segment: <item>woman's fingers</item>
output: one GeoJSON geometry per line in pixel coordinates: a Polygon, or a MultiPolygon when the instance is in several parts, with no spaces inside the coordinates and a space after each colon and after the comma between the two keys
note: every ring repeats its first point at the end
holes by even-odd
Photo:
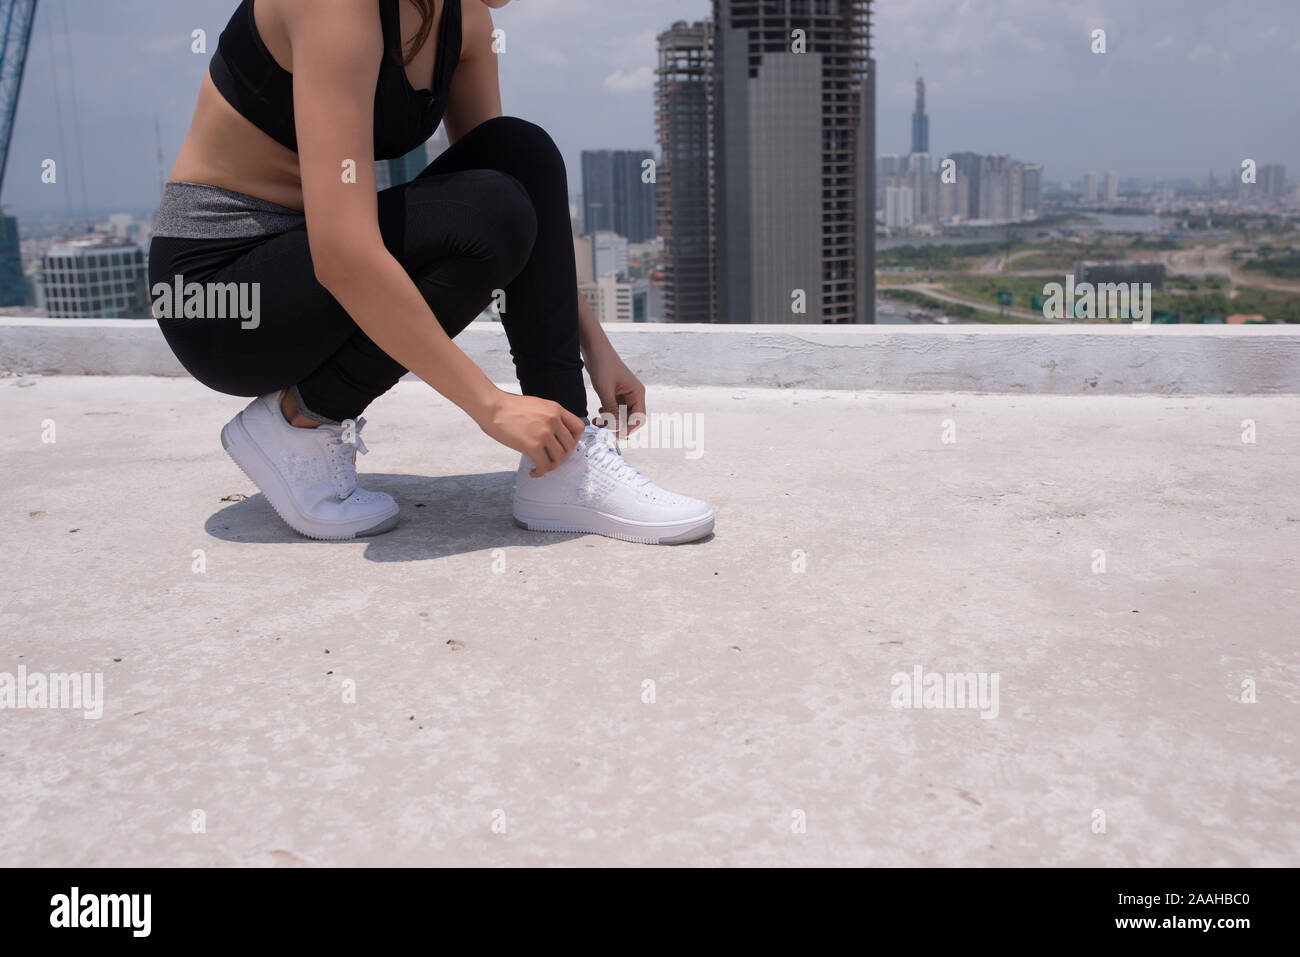
{"type": "Polygon", "coordinates": [[[646,411],[645,391],[641,388],[622,398],[629,405],[628,420],[628,435],[645,423],[646,411]]]}
{"type": "Polygon", "coordinates": [[[546,444],[546,453],[549,457],[549,461],[548,471],[559,465],[564,459],[567,454],[557,436],[553,434],[548,437],[546,444]]]}
{"type": "MultiPolygon", "coordinates": [[[[581,438],[585,430],[586,424],[582,419],[567,410],[562,408],[562,418],[564,426],[572,436],[575,444],[577,440],[581,438]]],[[[573,446],[569,446],[570,451],[573,446]]]]}
{"type": "Polygon", "coordinates": [[[554,437],[560,445],[565,457],[570,453],[577,444],[577,440],[565,423],[561,423],[554,432],[554,437]]]}

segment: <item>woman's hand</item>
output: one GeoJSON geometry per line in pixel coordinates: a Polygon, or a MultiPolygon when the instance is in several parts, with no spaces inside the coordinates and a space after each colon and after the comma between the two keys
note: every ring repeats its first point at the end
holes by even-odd
{"type": "Polygon", "coordinates": [[[605,347],[594,351],[586,357],[586,365],[594,388],[600,400],[601,423],[607,427],[621,426],[618,419],[620,405],[627,408],[627,430],[618,429],[617,434],[621,437],[627,437],[644,423],[646,412],[646,391],[644,386],[628,368],[606,340],[605,347]]]}
{"type": "Polygon", "coordinates": [[[586,423],[554,401],[528,396],[521,396],[501,391],[478,423],[483,431],[497,441],[529,457],[536,464],[530,475],[536,478],[557,467],[572,450],[583,433],[586,423]]]}

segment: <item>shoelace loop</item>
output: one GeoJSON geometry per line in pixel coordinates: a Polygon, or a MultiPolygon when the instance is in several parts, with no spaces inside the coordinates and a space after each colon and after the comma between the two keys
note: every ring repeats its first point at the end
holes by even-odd
{"type": "Polygon", "coordinates": [[[589,463],[610,473],[617,479],[627,481],[635,487],[640,487],[650,484],[650,479],[624,458],[619,450],[605,436],[606,432],[612,436],[612,431],[605,429],[591,429],[578,443],[584,447],[589,463]]]}
{"type": "Polygon", "coordinates": [[[368,449],[361,437],[361,431],[366,421],[364,417],[358,417],[352,432],[353,442],[348,442],[343,439],[344,426],[322,426],[332,434],[327,448],[335,468],[336,489],[340,500],[348,498],[357,487],[357,479],[355,461],[355,452],[368,455],[368,449]]]}

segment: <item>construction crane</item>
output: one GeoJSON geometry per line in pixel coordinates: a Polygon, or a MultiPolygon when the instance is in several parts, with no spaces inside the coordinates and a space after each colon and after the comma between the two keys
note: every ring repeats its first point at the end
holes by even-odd
{"type": "Polygon", "coordinates": [[[13,132],[17,108],[35,16],[37,0],[0,0],[0,22],[3,26],[3,41],[0,47],[0,129],[0,190],[2,190],[5,170],[13,132]]]}

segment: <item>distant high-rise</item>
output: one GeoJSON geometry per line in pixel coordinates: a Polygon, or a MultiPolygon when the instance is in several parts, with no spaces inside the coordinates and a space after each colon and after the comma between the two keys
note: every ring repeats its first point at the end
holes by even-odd
{"type": "Polygon", "coordinates": [[[712,322],[714,315],[713,225],[712,218],[713,199],[710,160],[711,67],[711,23],[678,21],[658,36],[659,63],[656,84],[656,122],[661,158],[657,172],[657,203],[658,231],[664,241],[663,313],[666,321],[689,322],[712,322]]]}
{"type": "Polygon", "coordinates": [[[918,77],[916,81],[916,97],[912,122],[911,153],[915,154],[924,153],[929,153],[929,118],[925,110],[925,84],[923,78],[918,77]]]}
{"type": "Polygon", "coordinates": [[[884,217],[886,226],[891,229],[906,228],[914,223],[914,201],[911,188],[906,186],[890,186],[885,189],[884,217]]]}
{"type": "Polygon", "coordinates": [[[1083,181],[1083,202],[1088,203],[1096,203],[1098,200],[1098,181],[1096,172],[1089,172],[1085,174],[1083,181]]]}
{"type": "Polygon", "coordinates": [[[969,152],[955,152],[939,159],[935,171],[929,172],[930,157],[926,154],[917,154],[907,157],[907,169],[883,175],[886,187],[907,187],[913,194],[914,223],[954,221],[1014,222],[1040,215],[1042,211],[1043,169],[1041,164],[1020,162],[1005,154],[981,154],[969,152]]]}
{"type": "Polygon", "coordinates": [[[981,159],[979,190],[977,194],[978,210],[977,219],[993,221],[1019,219],[1019,212],[1015,207],[1015,201],[1019,188],[1012,185],[1013,171],[1018,178],[1018,170],[1013,170],[1014,163],[1008,154],[984,155],[981,159]]]}
{"type": "Polygon", "coordinates": [[[655,183],[644,181],[645,162],[654,158],[648,150],[599,150],[582,152],[581,157],[584,213],[584,227],[587,233],[610,229],[633,242],[643,242],[655,237],[655,183]]]}
{"type": "Polygon", "coordinates": [[[870,0],[820,0],[816,2],[774,3],[757,0],[713,0],[714,44],[713,62],[717,296],[718,321],[763,323],[874,322],[875,91],[874,64],[870,57],[870,0]]]}
{"type": "Polygon", "coordinates": [[[897,185],[892,178],[904,170],[903,158],[897,154],[884,154],[877,159],[877,169],[875,181],[875,208],[884,210],[885,189],[890,185],[897,185]]]}
{"type": "Polygon", "coordinates": [[[390,181],[393,186],[408,183],[416,177],[428,164],[428,156],[427,145],[422,145],[400,157],[386,161],[390,174],[390,181]]]}
{"type": "Polygon", "coordinates": [[[603,276],[612,274],[620,278],[627,278],[629,262],[628,243],[627,238],[609,230],[600,230],[588,235],[591,244],[592,266],[592,278],[598,280],[603,276]]]}
{"type": "Polygon", "coordinates": [[[143,250],[133,242],[102,236],[56,244],[44,255],[42,264],[43,282],[49,316],[59,318],[150,318],[151,312],[143,250]]]}
{"type": "Polygon", "coordinates": [[[1118,174],[1114,171],[1108,171],[1105,175],[1105,202],[1112,203],[1119,201],[1119,195],[1118,174]]]}
{"type": "Polygon", "coordinates": [[[22,265],[17,218],[3,215],[0,219],[0,306],[6,307],[27,305],[27,284],[22,265]]]}
{"type": "Polygon", "coordinates": [[[1042,215],[1043,166],[1040,164],[1029,163],[1021,165],[1022,191],[1022,214],[1026,217],[1037,217],[1042,215]]]}
{"type": "Polygon", "coordinates": [[[1281,199],[1285,194],[1286,169],[1283,164],[1267,164],[1259,167],[1257,178],[1260,193],[1267,197],[1281,199]]]}
{"type": "Polygon", "coordinates": [[[597,316],[602,323],[619,322],[647,322],[649,285],[648,280],[621,278],[610,272],[599,277],[595,280],[598,296],[599,309],[597,316]]]}
{"type": "Polygon", "coordinates": [[[958,172],[954,181],[944,182],[941,169],[931,175],[935,197],[935,217],[940,222],[968,219],[969,211],[969,179],[958,172]]]}
{"type": "Polygon", "coordinates": [[[981,218],[979,202],[981,183],[981,175],[984,157],[980,154],[969,152],[951,153],[948,158],[953,160],[955,167],[957,194],[956,201],[957,215],[966,220],[977,220],[981,218]]]}
{"type": "Polygon", "coordinates": [[[108,231],[119,238],[124,239],[129,238],[129,232],[134,223],[134,217],[129,213],[114,213],[109,215],[107,222],[108,231]]]}
{"type": "Polygon", "coordinates": [[[934,199],[929,154],[924,152],[914,152],[907,157],[907,169],[908,187],[912,190],[913,202],[912,222],[928,222],[934,211],[934,199]]]}
{"type": "Polygon", "coordinates": [[[410,182],[434,159],[448,147],[449,142],[444,129],[440,126],[434,137],[402,156],[394,159],[377,161],[375,165],[376,183],[377,189],[381,190],[410,182]]]}

